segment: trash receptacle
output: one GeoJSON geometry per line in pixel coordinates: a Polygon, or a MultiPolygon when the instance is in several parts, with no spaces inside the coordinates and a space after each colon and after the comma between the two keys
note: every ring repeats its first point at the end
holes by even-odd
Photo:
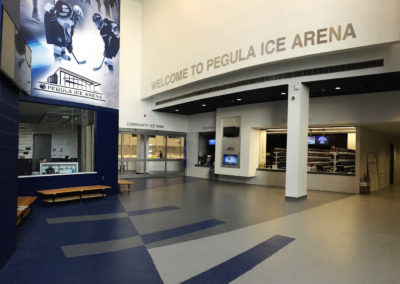
{"type": "Polygon", "coordinates": [[[215,169],[214,167],[210,167],[209,176],[210,176],[210,180],[215,181],[217,180],[217,174],[215,174],[215,169]]]}
{"type": "Polygon", "coordinates": [[[360,182],[360,194],[366,194],[370,193],[370,188],[368,182],[364,181],[362,182],[360,182]]]}

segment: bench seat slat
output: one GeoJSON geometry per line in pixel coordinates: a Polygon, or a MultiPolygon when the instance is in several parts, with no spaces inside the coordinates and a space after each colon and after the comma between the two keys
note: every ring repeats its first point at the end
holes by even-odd
{"type": "Polygon", "coordinates": [[[118,184],[121,185],[130,185],[135,183],[132,181],[130,181],[118,179],[118,184]]]}
{"type": "Polygon", "coordinates": [[[98,185],[95,185],[91,186],[83,186],[64,188],[54,189],[42,190],[36,191],[39,193],[43,195],[55,195],[64,193],[81,192],[95,190],[103,190],[111,188],[110,186],[98,185]]]}

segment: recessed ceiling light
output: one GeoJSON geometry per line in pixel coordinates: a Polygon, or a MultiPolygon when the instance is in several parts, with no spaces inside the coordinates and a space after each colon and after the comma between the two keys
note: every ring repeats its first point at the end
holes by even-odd
{"type": "Polygon", "coordinates": [[[179,112],[179,109],[175,109],[175,112],[179,112]]]}
{"type": "Polygon", "coordinates": [[[242,101],[242,99],[240,98],[235,99],[238,101],[242,101]]]}
{"type": "Polygon", "coordinates": [[[205,107],[206,107],[206,104],[203,104],[200,106],[205,107]]]}
{"type": "Polygon", "coordinates": [[[336,86],[335,89],[337,90],[341,90],[341,87],[340,86],[336,86]]]}
{"type": "Polygon", "coordinates": [[[281,92],[281,95],[286,95],[286,92],[281,92]]]}

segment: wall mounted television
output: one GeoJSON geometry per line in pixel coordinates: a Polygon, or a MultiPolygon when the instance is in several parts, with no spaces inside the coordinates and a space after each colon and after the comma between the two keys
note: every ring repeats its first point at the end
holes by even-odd
{"type": "Polygon", "coordinates": [[[32,53],[21,32],[17,28],[15,24],[3,6],[2,11],[1,43],[1,54],[0,67],[4,74],[10,78],[18,88],[29,94],[31,89],[31,67],[32,53]]]}
{"type": "Polygon", "coordinates": [[[316,140],[317,144],[322,145],[328,145],[329,143],[329,138],[326,136],[317,136],[316,140]]]}
{"type": "Polygon", "coordinates": [[[308,136],[308,145],[315,145],[316,141],[316,137],[314,136],[308,136]]]}
{"type": "Polygon", "coordinates": [[[240,133],[240,127],[237,127],[233,126],[231,127],[224,127],[223,130],[223,136],[226,137],[239,137],[240,133]]]}
{"type": "Polygon", "coordinates": [[[238,155],[232,155],[224,154],[223,159],[223,164],[226,165],[237,165],[238,163],[238,155]]]}

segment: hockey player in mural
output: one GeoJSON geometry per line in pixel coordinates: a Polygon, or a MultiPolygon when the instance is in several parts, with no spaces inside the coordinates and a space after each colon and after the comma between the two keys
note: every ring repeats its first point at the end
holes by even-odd
{"type": "Polygon", "coordinates": [[[40,19],[38,11],[38,0],[32,0],[32,18],[39,22],[40,22],[40,19]]]}
{"type": "MultiPolygon", "coordinates": [[[[83,12],[79,5],[71,5],[63,0],[58,0],[54,5],[49,3],[45,7],[44,24],[45,28],[46,40],[48,44],[53,44],[54,58],[57,62],[63,59],[69,61],[71,60],[70,56],[66,54],[66,50],[75,57],[73,50],[72,40],[76,24],[83,19],[83,12]]],[[[78,64],[84,63],[77,60],[78,64]]]]}
{"type": "Polygon", "coordinates": [[[113,71],[113,59],[117,54],[119,50],[119,44],[120,32],[118,23],[113,22],[106,18],[102,19],[101,14],[95,13],[92,17],[93,21],[100,32],[100,34],[104,42],[104,49],[103,56],[104,54],[103,60],[100,66],[92,69],[95,71],[99,70],[102,67],[103,61],[110,71],[113,71]]]}

